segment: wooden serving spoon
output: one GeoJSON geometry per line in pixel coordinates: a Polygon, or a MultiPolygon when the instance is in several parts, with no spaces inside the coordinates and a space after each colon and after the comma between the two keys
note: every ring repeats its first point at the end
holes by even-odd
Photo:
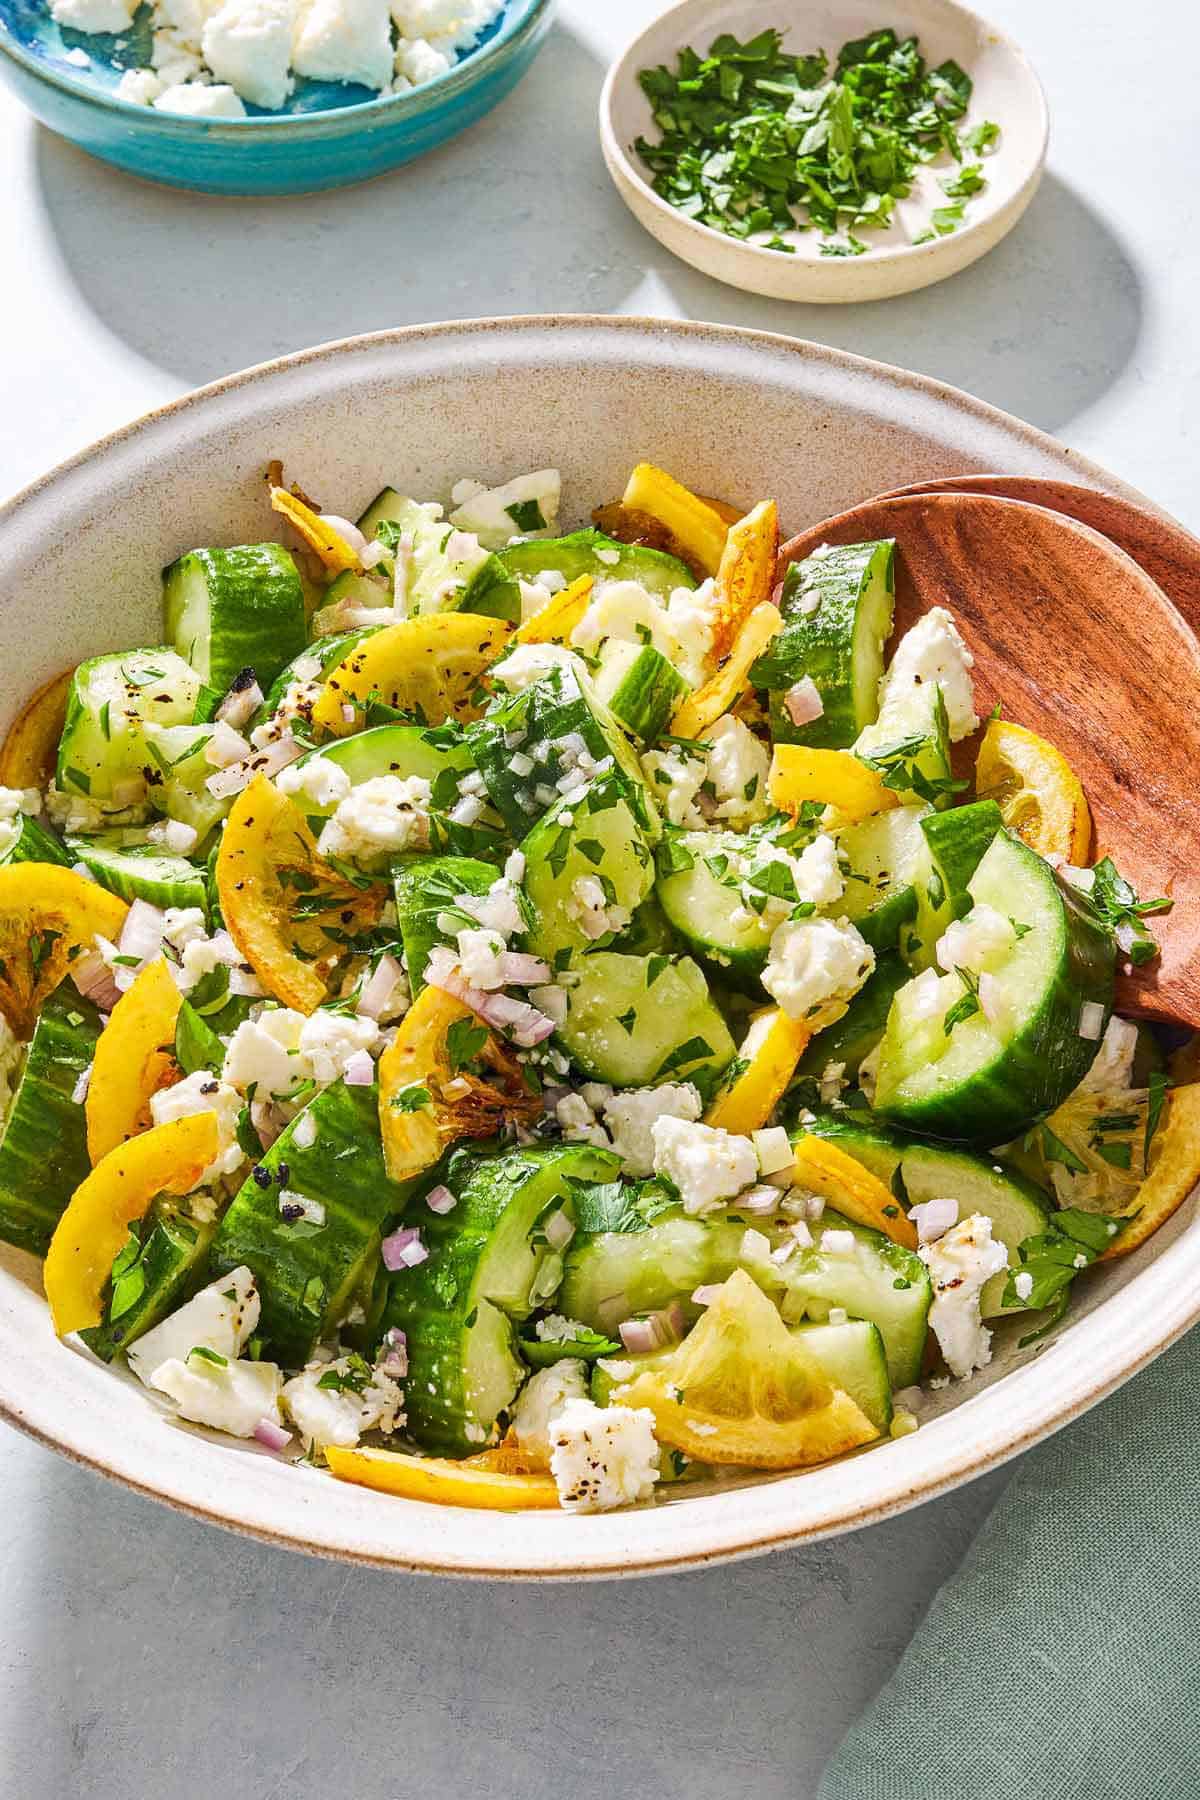
{"type": "Polygon", "coordinates": [[[979,475],[954,477],[897,488],[872,498],[885,499],[932,493],[977,493],[1035,504],[1074,519],[1101,533],[1135,560],[1176,605],[1194,631],[1200,632],[1200,540],[1173,520],[1117,496],[1050,478],[979,475]]]}
{"type": "Polygon", "coordinates": [[[1082,781],[1096,824],[1096,856],[1108,854],[1144,897],[1172,894],[1175,908],[1155,924],[1163,955],[1118,979],[1118,1006],[1126,1013],[1200,1026],[1200,723],[1200,645],[1178,611],[1135,561],[1092,528],[1046,509],[989,495],[938,493],[872,500],[800,534],[781,548],[781,562],[799,560],[823,543],[841,544],[890,537],[897,541],[897,636],[934,604],[950,608],[974,656],[977,709],[984,717],[998,701],[1007,715],[1060,748],[1082,781]]]}

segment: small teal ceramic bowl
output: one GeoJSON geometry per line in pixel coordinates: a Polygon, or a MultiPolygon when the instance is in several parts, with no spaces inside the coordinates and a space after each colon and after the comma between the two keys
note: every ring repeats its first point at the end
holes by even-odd
{"type": "Polygon", "coordinates": [[[95,156],[137,176],[168,186],[230,196],[298,194],[346,186],[385,172],[438,147],[480,119],[512,90],[531,64],[549,29],[553,0],[510,0],[479,42],[444,75],[405,94],[379,98],[365,88],[301,80],[283,112],[268,113],[251,108],[245,120],[209,120],[173,115],[116,99],[115,89],[124,69],[149,63],[151,9],[143,5],[123,38],[84,35],[56,25],[45,0],[0,0],[0,73],[42,123],[95,156]],[[88,57],[86,66],[70,58],[73,51],[88,57]]]}

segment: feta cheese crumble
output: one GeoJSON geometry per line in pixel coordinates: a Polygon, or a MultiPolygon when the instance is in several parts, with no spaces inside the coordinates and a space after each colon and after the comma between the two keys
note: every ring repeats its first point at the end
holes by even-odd
{"type": "Polygon", "coordinates": [[[678,1189],[684,1211],[695,1216],[714,1210],[756,1182],[758,1174],[758,1158],[752,1141],[719,1128],[668,1116],[656,1119],[651,1127],[654,1172],[668,1177],[678,1189]]]}
{"type": "Polygon", "coordinates": [[[382,855],[426,848],[429,844],[431,784],[420,776],[402,778],[385,774],[362,782],[343,798],[322,831],[317,845],[320,856],[369,861],[382,855]]]}
{"type": "Polygon", "coordinates": [[[840,1018],[875,967],[875,954],[850,921],[816,917],[783,922],[774,931],[762,979],[763,985],[790,1018],[807,1022],[814,1034],[840,1018]]]}
{"type": "Polygon", "coordinates": [[[550,1466],[564,1511],[583,1513],[606,1510],[650,1499],[659,1475],[659,1450],[653,1428],[653,1415],[649,1410],[615,1406],[600,1408],[587,1398],[569,1398],[552,1423],[550,1466]]]}
{"type": "Polygon", "coordinates": [[[153,1123],[158,1125],[187,1116],[209,1112],[215,1116],[218,1132],[218,1155],[201,1176],[198,1185],[209,1185],[236,1171],[246,1159],[237,1139],[237,1122],[244,1103],[241,1094],[211,1071],[200,1070],[171,1086],[160,1090],[150,1097],[150,1110],[153,1123]]]}
{"type": "Polygon", "coordinates": [[[988,1279],[1008,1266],[1007,1247],[993,1240],[991,1219],[976,1213],[950,1228],[933,1242],[919,1245],[918,1254],[929,1269],[935,1293],[928,1320],[952,1375],[965,1379],[991,1361],[991,1333],[981,1320],[980,1294],[988,1279]]]}
{"type": "Polygon", "coordinates": [[[975,660],[960,635],[950,611],[936,606],[926,613],[901,639],[880,684],[880,715],[900,710],[915,688],[936,683],[942,687],[951,742],[957,742],[976,731],[980,721],[974,710],[974,693],[970,672],[975,660]]]}
{"type": "Polygon", "coordinates": [[[230,1361],[238,1357],[256,1328],[260,1317],[260,1299],[251,1270],[242,1266],[210,1283],[195,1296],[129,1345],[126,1356],[131,1370],[147,1386],[156,1370],[168,1361],[186,1359],[191,1349],[199,1344],[230,1361]]]}
{"type": "Polygon", "coordinates": [[[342,1356],[336,1359],[312,1361],[302,1372],[284,1384],[281,1397],[284,1410],[296,1427],[306,1449],[324,1450],[327,1445],[350,1448],[356,1445],[365,1431],[376,1430],[389,1435],[405,1422],[402,1391],[395,1380],[380,1368],[370,1368],[362,1357],[342,1356]]]}
{"type": "Polygon", "coordinates": [[[512,1416],[512,1424],[522,1455],[536,1467],[549,1470],[551,1458],[551,1431],[568,1400],[588,1398],[587,1364],[573,1358],[564,1358],[550,1366],[534,1372],[520,1392],[512,1416]]]}

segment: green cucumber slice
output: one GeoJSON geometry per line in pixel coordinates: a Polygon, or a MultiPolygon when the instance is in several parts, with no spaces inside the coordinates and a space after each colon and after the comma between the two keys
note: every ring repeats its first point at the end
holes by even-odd
{"type": "Polygon", "coordinates": [[[81,1076],[90,1067],[100,1029],[98,1010],[69,986],[49,995],[38,1018],[0,1135],[0,1239],[39,1255],[44,1254],[59,1218],[77,1186],[90,1171],[83,1104],[73,1098],[81,1076]]]}
{"type": "MultiPolygon", "coordinates": [[[[392,775],[402,779],[420,777],[432,783],[434,805],[444,811],[458,802],[458,780],[473,769],[473,760],[465,743],[452,741],[444,727],[430,728],[409,724],[379,725],[335,741],[306,754],[293,765],[298,772],[319,758],[342,767],[354,787],[376,777],[392,775]]],[[[304,811],[312,817],[326,816],[334,811],[332,804],[322,807],[305,800],[304,811]]]]}
{"type": "Polygon", "coordinates": [[[144,732],[151,801],[157,812],[193,827],[201,841],[225,817],[232,803],[232,799],[218,799],[208,790],[207,782],[216,772],[204,753],[212,735],[211,725],[195,724],[160,727],[148,723],[144,732]]]}
{"type": "MultiPolygon", "coordinates": [[[[432,947],[452,942],[449,933],[439,929],[439,918],[454,911],[457,899],[465,894],[480,896],[486,893],[496,880],[496,869],[489,864],[469,857],[438,856],[416,858],[396,866],[394,873],[394,892],[405,966],[414,1000],[424,986],[424,972],[432,947]]],[[[464,927],[472,922],[464,917],[464,927]]]]}
{"type": "Polygon", "coordinates": [[[917,971],[934,966],[936,943],[952,920],[964,916],[973,905],[967,886],[985,852],[1004,823],[998,805],[986,800],[923,815],[919,824],[929,852],[921,876],[916,878],[918,907],[913,929],[905,937],[905,952],[912,967],[917,971]]]}
{"type": "Polygon", "coordinates": [[[960,977],[943,977],[944,1005],[927,1015],[929,971],[896,994],[882,1046],[875,1103],[881,1116],[914,1131],[953,1140],[991,1144],[1009,1141],[1060,1104],[1088,1071],[1112,1007],[1115,956],[1113,936],[1081,898],[1037,854],[1005,830],[994,839],[967,886],[970,897],[1028,927],[994,973],[999,1024],[990,1022],[982,1006],[945,1030],[947,1009],[964,998],[960,977]],[[1080,1037],[1081,1010],[1091,1002],[1103,1009],[1097,1038],[1080,1037]]]}
{"type": "Polygon", "coordinates": [[[285,665],[303,649],[307,633],[303,591],[293,557],[277,543],[263,543],[225,548],[200,548],[185,554],[163,571],[164,624],[167,636],[178,654],[195,670],[205,684],[224,693],[243,669],[252,668],[264,689],[277,677],[285,665]]]}
{"type": "Polygon", "coordinates": [[[420,1446],[443,1454],[464,1455],[489,1440],[499,1416],[510,1406],[527,1371],[518,1354],[514,1326],[551,1298],[561,1275],[561,1260],[539,1228],[552,1212],[573,1213],[571,1181],[604,1182],[620,1172],[615,1156],[583,1146],[554,1146],[509,1152],[489,1158],[460,1152],[451,1159],[443,1181],[457,1199],[453,1210],[441,1216],[423,1210],[419,1222],[428,1260],[391,1276],[383,1324],[405,1331],[409,1363],[406,1393],[409,1432],[420,1446]]]}
{"type": "Polygon", "coordinates": [[[145,802],[147,785],[156,785],[145,742],[145,725],[170,726],[191,723],[201,687],[199,675],[171,649],[165,647],[97,657],[82,663],[74,673],[68,697],[65,722],[58,752],[55,781],[60,789],[84,794],[100,805],[127,807],[145,802]]]}
{"type": "Polygon", "coordinates": [[[829,1064],[842,1064],[846,1078],[852,1080],[866,1057],[872,1052],[883,1036],[894,995],[911,979],[908,967],[896,953],[885,953],[877,959],[876,967],[866,983],[853,998],[842,1018],[816,1035],[800,1060],[787,1093],[791,1094],[818,1081],[829,1064]]]}
{"type": "MultiPolygon", "coordinates": [[[[458,609],[476,610],[467,606],[467,593],[472,576],[486,563],[488,553],[480,549],[469,551],[471,534],[459,531],[445,518],[440,504],[418,502],[391,488],[383,489],[357,523],[369,541],[377,537],[381,525],[386,523],[412,536],[413,550],[407,598],[409,614],[458,609]],[[458,555],[447,554],[450,547],[459,551],[458,555]]],[[[489,615],[519,618],[519,602],[517,612],[489,615]]],[[[381,567],[391,568],[390,560],[381,567]]]]}
{"type": "MultiPolygon", "coordinates": [[[[564,787],[575,788],[581,748],[590,765],[621,772],[643,831],[656,840],[660,828],[634,747],[587,677],[556,668],[520,692],[494,701],[483,718],[467,726],[467,742],[476,765],[482,774],[490,797],[512,835],[520,837],[556,803],[564,787]]],[[[589,778],[580,772],[578,786],[589,778]]]]}
{"type": "Polygon", "coordinates": [[[25,814],[20,814],[9,823],[0,825],[0,836],[7,836],[7,844],[0,851],[0,866],[25,862],[38,862],[69,866],[76,858],[65,851],[58,837],[44,827],[35,819],[25,814]]]}
{"type": "Polygon", "coordinates": [[[892,630],[894,603],[894,540],[883,540],[845,546],[829,547],[787,568],[780,600],[785,626],[750,671],[753,685],[771,690],[771,727],[774,740],[825,748],[848,747],[877,717],[879,684],[883,669],[883,647],[892,630]],[[787,690],[806,675],[815,683],[823,705],[822,715],[806,725],[794,725],[783,698],[787,690]]]}
{"type": "Polygon", "coordinates": [[[893,1401],[885,1345],[878,1327],[867,1320],[850,1320],[843,1324],[811,1323],[794,1327],[794,1333],[833,1383],[851,1397],[884,1437],[889,1433],[893,1414],[893,1401]]]}
{"type": "Polygon", "coordinates": [[[654,883],[653,853],[623,776],[612,773],[596,778],[577,802],[560,799],[524,840],[521,847],[526,860],[524,888],[534,919],[526,935],[526,948],[556,967],[563,958],[612,943],[613,931],[592,938],[583,927],[579,883],[598,884],[606,907],[622,909],[616,931],[623,931],[637,909],[650,894],[654,883]]]}
{"type": "MultiPolygon", "coordinates": [[[[921,1259],[880,1235],[827,1211],[812,1249],[797,1249],[782,1267],[764,1256],[746,1258],[743,1251],[747,1222],[735,1217],[695,1219],[673,1212],[663,1215],[644,1231],[600,1233],[570,1250],[557,1309],[597,1331],[612,1332],[627,1317],[660,1309],[679,1299],[694,1317],[691,1295],[696,1287],[725,1281],[735,1268],[743,1268],[779,1305],[789,1324],[807,1319],[825,1322],[831,1308],[838,1307],[877,1325],[884,1342],[890,1380],[896,1388],[912,1384],[919,1376],[933,1289],[921,1259]],[[853,1254],[833,1254],[819,1248],[823,1229],[850,1231],[856,1240],[853,1254]]],[[[774,1246],[785,1242],[785,1231],[755,1219],[754,1225],[774,1246]]]]}
{"type": "Polygon", "coordinates": [[[702,970],[689,958],[642,957],[601,950],[583,957],[556,978],[567,991],[567,1013],[555,1039],[585,1076],[621,1087],[641,1087],[664,1081],[693,1080],[704,1086],[713,1083],[734,1059],[735,1047],[727,1025],[710,996],[702,970]]]}
{"type": "Polygon", "coordinates": [[[680,946],[655,893],[651,893],[635,910],[629,926],[612,941],[609,948],[633,955],[647,955],[657,952],[677,952],[680,946]]]}
{"type": "Polygon", "coordinates": [[[672,555],[643,546],[624,544],[596,530],[586,529],[555,539],[540,539],[509,546],[495,553],[474,575],[462,602],[465,610],[479,611],[481,602],[500,604],[499,594],[507,587],[503,603],[507,609],[496,616],[521,618],[519,582],[534,583],[543,572],[555,572],[568,584],[586,574],[598,582],[634,580],[652,594],[665,598],[679,588],[694,589],[697,583],[688,567],[672,555]]]}
{"type": "Polygon", "coordinates": [[[902,929],[918,916],[919,894],[929,883],[929,849],[920,827],[925,807],[903,806],[874,815],[841,831],[838,839],[840,855],[848,861],[849,873],[840,907],[876,952],[892,948],[901,940],[902,929]]]}
{"type": "Polygon", "coordinates": [[[239,1190],[221,1222],[212,1249],[213,1273],[224,1274],[245,1263],[256,1276],[262,1301],[260,1328],[265,1354],[289,1368],[302,1367],[315,1347],[340,1321],[377,1253],[384,1226],[402,1211],[417,1183],[395,1184],[386,1176],[379,1134],[377,1087],[348,1087],[340,1081],[320,1092],[262,1158],[239,1190]],[[283,1219],[279,1194],[287,1191],[324,1208],[323,1222],[283,1219]],[[307,1119],[301,1139],[315,1126],[313,1143],[296,1142],[297,1125],[307,1119]]]}
{"type": "Polygon", "coordinates": [[[690,685],[661,652],[650,645],[639,645],[611,638],[603,650],[600,667],[594,679],[595,690],[608,705],[616,719],[636,737],[646,744],[653,744],[666,728],[675,710],[690,690],[690,685]]]}
{"type": "MultiPolygon", "coordinates": [[[[994,1237],[1007,1246],[1010,1268],[1019,1267],[1018,1248],[1026,1238],[1049,1230],[1050,1201],[1046,1191],[1015,1169],[969,1151],[942,1145],[918,1143],[844,1113],[820,1113],[805,1129],[831,1139],[914,1205],[938,1198],[955,1199],[962,1219],[978,1213],[990,1218],[994,1237]]],[[[988,1281],[981,1295],[981,1309],[985,1319],[1014,1311],[1000,1306],[1008,1272],[1002,1271],[988,1281]]]]}
{"type": "Polygon", "coordinates": [[[65,840],[70,862],[81,862],[102,887],[126,900],[141,899],[161,908],[201,908],[207,915],[207,888],[204,871],[181,856],[169,853],[147,843],[144,834],[116,829],[89,837],[69,837],[65,840]]]}
{"type": "Polygon", "coordinates": [[[102,1325],[81,1331],[81,1338],[94,1353],[109,1363],[130,1344],[182,1304],[193,1281],[203,1270],[216,1228],[215,1222],[201,1222],[189,1216],[180,1203],[164,1196],[154,1202],[139,1232],[141,1247],[135,1263],[126,1269],[121,1289],[122,1307],[116,1318],[112,1317],[113,1293],[109,1295],[102,1325]]]}
{"type": "Polygon", "coordinates": [[[669,924],[694,954],[719,970],[724,978],[753,991],[766,963],[773,929],[744,905],[739,887],[722,878],[725,859],[745,852],[748,846],[744,835],[730,831],[697,831],[671,835],[672,862],[676,865],[688,857],[691,865],[659,878],[656,893],[669,924]]]}

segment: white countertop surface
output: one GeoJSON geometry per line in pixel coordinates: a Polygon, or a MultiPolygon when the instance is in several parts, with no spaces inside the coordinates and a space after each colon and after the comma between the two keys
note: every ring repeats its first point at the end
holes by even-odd
{"type": "MultiPolygon", "coordinates": [[[[991,0],[991,13],[1023,43],[1045,80],[1053,120],[1049,174],[1028,216],[996,253],[945,286],[869,308],[792,307],[739,295],[674,262],[629,218],[607,181],[593,124],[605,63],[654,9],[654,0],[562,0],[556,31],[529,78],[495,113],[449,149],[356,191],[294,201],[238,202],[167,193],[126,179],[36,127],[7,92],[0,93],[8,275],[0,288],[0,494],[17,488],[98,435],[198,383],[317,341],[395,324],[490,314],[592,310],[732,321],[818,339],[953,381],[1067,439],[1200,529],[1194,414],[1200,405],[1195,329],[1200,257],[1195,180],[1200,124],[1169,71],[1192,14],[1182,0],[1142,0],[1135,28],[1115,0],[1080,9],[1032,0],[991,0]]],[[[646,1582],[546,1589],[465,1585],[344,1568],[239,1540],[117,1489],[0,1427],[0,1509],[7,1537],[0,1569],[0,1793],[21,1800],[206,1800],[228,1793],[254,1800],[407,1800],[483,1787],[498,1800],[610,1800],[613,1795],[811,1800],[821,1765],[847,1723],[888,1673],[938,1584],[954,1569],[1004,1474],[867,1532],[764,1561],[646,1582]]]]}

